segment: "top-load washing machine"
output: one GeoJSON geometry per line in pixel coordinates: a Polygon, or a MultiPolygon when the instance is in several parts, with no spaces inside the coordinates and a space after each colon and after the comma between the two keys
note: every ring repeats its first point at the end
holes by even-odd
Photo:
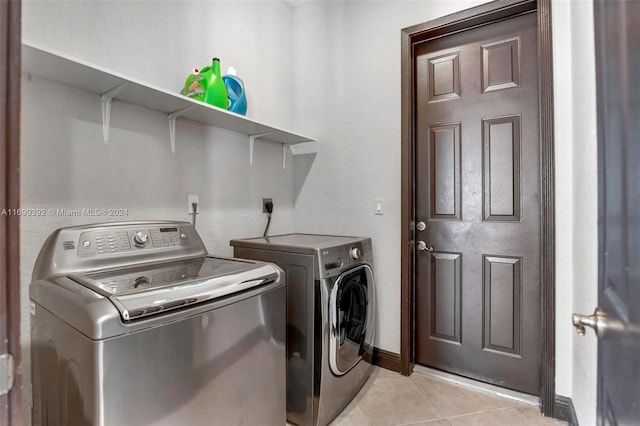
{"type": "Polygon", "coordinates": [[[30,287],[32,338],[33,424],[50,426],[189,425],[260,425],[283,426],[285,422],[285,284],[283,272],[275,265],[261,262],[208,256],[200,237],[191,224],[183,222],[152,222],[146,221],[82,226],[59,229],[46,241],[37,259],[30,287]]]}
{"type": "Polygon", "coordinates": [[[301,234],[290,234],[231,241],[235,257],[273,262],[285,270],[287,286],[287,420],[298,425],[326,425],[339,414],[354,397],[370,375],[372,367],[368,361],[374,332],[374,289],[372,245],[370,238],[301,234]]]}

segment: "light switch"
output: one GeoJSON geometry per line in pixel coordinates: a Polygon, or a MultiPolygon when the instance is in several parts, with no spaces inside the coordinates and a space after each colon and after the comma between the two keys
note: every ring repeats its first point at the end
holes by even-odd
{"type": "Polygon", "coordinates": [[[374,214],[379,215],[383,215],[384,213],[384,200],[381,198],[376,198],[374,202],[374,214]]]}

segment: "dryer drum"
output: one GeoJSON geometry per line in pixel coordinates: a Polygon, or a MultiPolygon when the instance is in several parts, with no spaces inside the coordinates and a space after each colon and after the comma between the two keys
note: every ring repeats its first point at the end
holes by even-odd
{"type": "Polygon", "coordinates": [[[344,375],[361,360],[369,343],[367,339],[371,333],[368,329],[371,325],[371,295],[372,287],[371,268],[364,263],[342,273],[335,281],[330,300],[329,308],[331,312],[331,329],[335,331],[330,339],[330,363],[333,374],[344,375]]]}
{"type": "Polygon", "coordinates": [[[367,301],[366,288],[360,281],[361,276],[364,272],[361,269],[356,276],[348,277],[346,283],[338,290],[337,305],[335,308],[338,310],[340,341],[340,345],[344,344],[345,338],[358,345],[363,345],[365,334],[367,301]]]}

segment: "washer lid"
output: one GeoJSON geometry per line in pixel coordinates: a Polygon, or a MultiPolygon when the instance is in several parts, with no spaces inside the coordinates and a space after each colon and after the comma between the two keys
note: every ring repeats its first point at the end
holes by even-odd
{"type": "Polygon", "coordinates": [[[109,299],[119,311],[123,321],[130,321],[170,310],[208,301],[277,281],[280,277],[279,271],[272,264],[234,259],[211,257],[201,257],[184,260],[87,274],[68,275],[75,281],[109,299]]]}

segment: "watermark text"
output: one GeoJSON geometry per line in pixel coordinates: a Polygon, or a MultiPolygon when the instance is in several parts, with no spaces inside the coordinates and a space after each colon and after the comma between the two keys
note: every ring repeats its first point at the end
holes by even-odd
{"type": "Polygon", "coordinates": [[[15,209],[0,209],[0,216],[13,216],[36,217],[124,217],[129,215],[129,212],[127,208],[77,208],[73,209],[63,208],[19,208],[15,209]]]}

